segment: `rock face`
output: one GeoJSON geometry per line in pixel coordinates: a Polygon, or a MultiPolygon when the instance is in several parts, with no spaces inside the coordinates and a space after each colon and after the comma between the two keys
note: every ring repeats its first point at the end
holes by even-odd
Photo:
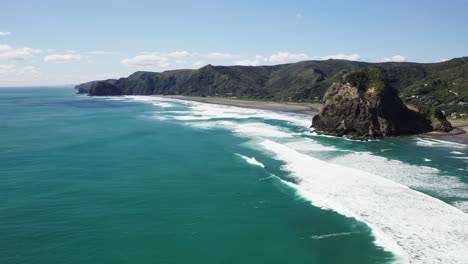
{"type": "Polygon", "coordinates": [[[108,82],[100,81],[93,83],[89,88],[88,92],[90,96],[109,96],[122,95],[122,93],[120,89],[119,89],[114,85],[108,82]]]}
{"type": "Polygon", "coordinates": [[[312,126],[320,133],[338,136],[348,135],[355,139],[364,139],[381,138],[390,136],[407,135],[428,132],[434,129],[448,131],[452,129],[449,123],[441,113],[428,111],[424,113],[408,109],[397,95],[397,91],[390,87],[384,70],[377,68],[365,68],[367,69],[349,73],[343,73],[339,79],[329,87],[324,96],[324,106],[318,115],[314,116],[312,126]]]}

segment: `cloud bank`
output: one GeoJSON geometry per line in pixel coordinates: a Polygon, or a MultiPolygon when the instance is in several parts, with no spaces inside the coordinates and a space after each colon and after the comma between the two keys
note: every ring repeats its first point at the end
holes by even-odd
{"type": "Polygon", "coordinates": [[[12,60],[23,60],[29,57],[31,57],[35,54],[42,53],[46,51],[39,49],[35,49],[27,47],[19,48],[14,48],[8,45],[0,44],[0,58],[4,58],[12,60]]]}
{"type": "Polygon", "coordinates": [[[407,58],[403,56],[399,55],[395,55],[395,56],[385,58],[381,58],[377,61],[382,62],[403,62],[407,60],[407,58]]]}

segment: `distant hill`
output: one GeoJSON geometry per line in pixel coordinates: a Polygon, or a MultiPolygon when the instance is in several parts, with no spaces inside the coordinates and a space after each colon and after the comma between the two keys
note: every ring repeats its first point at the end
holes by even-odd
{"type": "Polygon", "coordinates": [[[370,67],[376,67],[386,70],[389,80],[389,85],[397,91],[404,102],[421,108],[425,107],[437,109],[452,117],[462,117],[468,115],[468,57],[462,57],[439,63],[418,63],[400,62],[372,63],[341,60],[305,61],[295,63],[270,66],[218,66],[208,65],[196,70],[177,70],[161,72],[150,72],[138,71],[125,78],[89,82],[75,86],[79,93],[87,93],[91,95],[153,95],[157,94],[230,97],[260,99],[284,102],[321,102],[325,92],[330,85],[336,81],[342,71],[350,72],[370,67]]]}

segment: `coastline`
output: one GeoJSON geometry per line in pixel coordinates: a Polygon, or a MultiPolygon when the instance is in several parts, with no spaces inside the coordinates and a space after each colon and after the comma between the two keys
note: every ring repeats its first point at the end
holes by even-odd
{"type": "Polygon", "coordinates": [[[452,125],[454,129],[450,132],[446,132],[434,131],[422,134],[423,135],[440,138],[444,140],[455,142],[459,143],[468,144],[468,120],[448,120],[452,125]]]}
{"type": "MultiPolygon", "coordinates": [[[[292,112],[302,114],[310,115],[311,117],[317,114],[320,110],[321,106],[319,105],[303,103],[282,103],[267,101],[259,101],[217,97],[201,97],[177,95],[150,95],[157,97],[193,101],[205,103],[225,105],[248,108],[267,110],[271,110],[292,112]]],[[[448,120],[454,128],[454,130],[447,132],[434,131],[421,134],[428,136],[439,137],[445,140],[453,141],[461,143],[468,144],[468,120],[448,120]]]]}
{"type": "Polygon", "coordinates": [[[308,104],[304,103],[281,103],[269,101],[260,101],[240,99],[229,98],[215,97],[198,97],[194,96],[172,95],[151,95],[156,97],[176,99],[183,100],[193,101],[205,103],[225,105],[249,108],[268,110],[286,111],[291,112],[308,115],[312,116],[318,114],[320,107],[317,105],[308,104]]]}

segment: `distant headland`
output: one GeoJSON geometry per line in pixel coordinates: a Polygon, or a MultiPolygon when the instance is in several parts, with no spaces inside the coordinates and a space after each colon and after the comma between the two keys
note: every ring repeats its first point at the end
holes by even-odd
{"type": "Polygon", "coordinates": [[[179,95],[205,97],[217,97],[251,99],[279,102],[316,103],[324,102],[324,106],[319,114],[315,116],[313,126],[320,132],[339,136],[348,135],[357,138],[376,138],[434,131],[449,131],[453,128],[444,116],[462,120],[468,116],[468,56],[437,63],[422,63],[400,62],[372,63],[342,60],[304,61],[295,63],[269,66],[218,66],[208,65],[196,70],[174,70],[162,72],[136,72],[125,78],[89,82],[75,86],[79,93],[94,96],[125,95],[179,95]]]}

